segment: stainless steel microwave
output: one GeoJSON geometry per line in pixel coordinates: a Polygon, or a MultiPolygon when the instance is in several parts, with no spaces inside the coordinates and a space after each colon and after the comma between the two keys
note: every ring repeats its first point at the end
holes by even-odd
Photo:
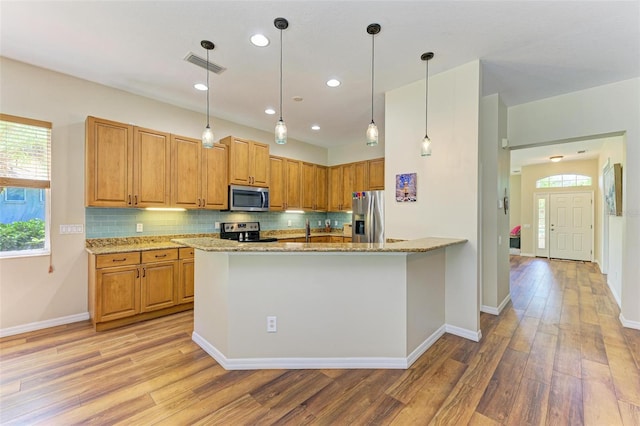
{"type": "Polygon", "coordinates": [[[269,211],[269,188],[234,185],[229,185],[229,210],[234,211],[269,211]]]}

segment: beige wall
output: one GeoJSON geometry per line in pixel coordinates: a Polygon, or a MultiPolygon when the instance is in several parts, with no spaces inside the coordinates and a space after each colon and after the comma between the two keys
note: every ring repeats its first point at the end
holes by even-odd
{"type": "MultiPolygon", "coordinates": [[[[535,232],[534,204],[533,206],[534,193],[553,193],[564,192],[593,191],[595,201],[599,200],[598,175],[598,159],[577,161],[552,163],[552,162],[522,167],[521,182],[522,193],[521,202],[521,215],[522,221],[521,244],[521,254],[535,256],[534,238],[535,232]],[[592,186],[586,187],[536,189],[536,180],[546,177],[561,174],[578,174],[592,177],[592,186]]],[[[594,253],[598,252],[595,249],[599,244],[599,239],[596,232],[594,244],[594,253]]],[[[595,218],[600,214],[596,206],[594,209],[594,225],[595,223],[595,218]]]]}
{"type": "Polygon", "coordinates": [[[510,207],[509,222],[510,220],[509,228],[511,231],[516,225],[521,225],[522,221],[521,212],[521,192],[521,175],[520,174],[516,175],[510,175],[510,207]]]}
{"type": "Polygon", "coordinates": [[[421,80],[386,93],[385,110],[385,232],[387,237],[408,239],[430,236],[465,238],[470,242],[447,251],[446,287],[446,323],[475,334],[479,329],[479,204],[478,153],[480,66],[478,60],[429,78],[429,134],[433,142],[433,153],[431,157],[420,157],[420,142],[424,135],[425,103],[425,80],[421,80]],[[417,173],[417,203],[400,203],[395,201],[395,176],[404,173],[417,173]]]}
{"type": "MultiPolygon", "coordinates": [[[[199,138],[206,119],[204,115],[86,81],[0,57],[0,105],[3,113],[49,121],[53,123],[52,134],[51,244],[53,255],[54,273],[48,274],[49,256],[8,259],[0,259],[0,332],[21,327],[33,328],[33,324],[81,319],[87,315],[87,256],[84,249],[85,239],[83,234],[60,235],[57,231],[60,224],[83,224],[85,215],[84,200],[84,124],[87,116],[92,115],[192,137],[199,138]]],[[[211,121],[217,138],[232,135],[269,143],[274,154],[327,165],[328,150],[290,139],[288,145],[276,146],[272,134],[215,118],[211,121]]]]}

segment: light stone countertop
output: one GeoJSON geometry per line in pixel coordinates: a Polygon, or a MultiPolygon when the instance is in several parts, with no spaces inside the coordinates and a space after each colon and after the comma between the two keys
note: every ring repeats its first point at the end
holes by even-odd
{"type": "Polygon", "coordinates": [[[388,243],[302,243],[292,242],[280,243],[276,242],[270,243],[244,243],[205,237],[203,238],[185,238],[173,239],[172,241],[178,244],[210,252],[246,252],[250,253],[281,252],[340,252],[369,253],[403,253],[426,252],[468,242],[464,239],[430,237],[407,241],[388,243]]]}

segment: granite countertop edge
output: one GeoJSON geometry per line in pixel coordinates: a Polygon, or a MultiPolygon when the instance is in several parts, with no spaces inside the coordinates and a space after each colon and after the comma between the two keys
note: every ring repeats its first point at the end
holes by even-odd
{"type": "Polygon", "coordinates": [[[211,252],[236,252],[259,253],[282,253],[287,252],[291,253],[304,252],[338,252],[371,253],[407,253],[426,252],[448,247],[454,245],[466,243],[467,239],[432,237],[389,243],[301,243],[290,242],[282,243],[243,243],[206,237],[204,238],[181,238],[171,240],[175,243],[201,250],[211,252]]]}

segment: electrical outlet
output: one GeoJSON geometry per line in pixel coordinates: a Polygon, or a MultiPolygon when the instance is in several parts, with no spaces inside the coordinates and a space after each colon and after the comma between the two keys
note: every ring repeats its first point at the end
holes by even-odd
{"type": "Polygon", "coordinates": [[[318,224],[319,228],[321,225],[322,227],[321,220],[318,220],[318,224]]]}
{"type": "Polygon", "coordinates": [[[220,222],[215,222],[214,224],[214,228],[216,229],[220,229],[220,222]]]}
{"type": "Polygon", "coordinates": [[[334,222],[334,226],[338,227],[336,226],[338,226],[338,222],[336,219],[334,222]]]}
{"type": "Polygon", "coordinates": [[[275,316],[267,316],[267,332],[273,333],[277,332],[277,317],[275,316]]]}
{"type": "Polygon", "coordinates": [[[292,226],[292,221],[290,220],[287,221],[287,226],[290,227],[292,226]]]}
{"type": "Polygon", "coordinates": [[[498,237],[498,244],[501,245],[502,243],[502,237],[500,234],[498,237]]]}
{"type": "Polygon", "coordinates": [[[137,223],[136,228],[136,232],[143,232],[143,224],[141,223],[137,223]]]}

